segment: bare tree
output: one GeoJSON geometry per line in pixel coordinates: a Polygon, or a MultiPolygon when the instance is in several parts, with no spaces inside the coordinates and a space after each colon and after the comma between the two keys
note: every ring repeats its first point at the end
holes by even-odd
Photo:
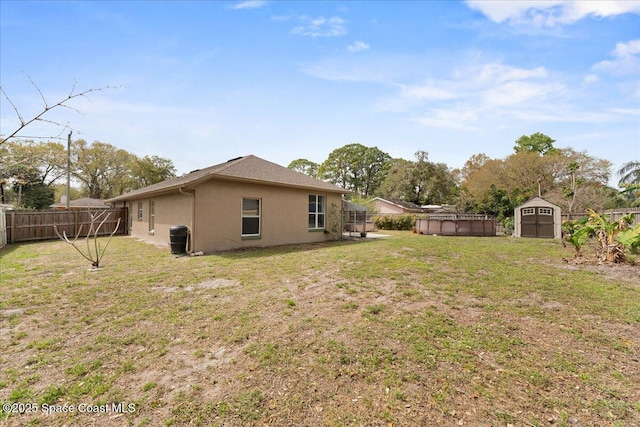
{"type": "MultiPolygon", "coordinates": [[[[50,136],[44,137],[50,139],[59,138],[66,129],[71,129],[68,123],[64,124],[43,117],[50,111],[57,108],[67,108],[80,114],[80,111],[67,104],[73,100],[80,97],[88,99],[88,94],[100,91],[100,93],[111,86],[107,86],[99,88],[91,88],[80,92],[76,92],[76,84],[74,83],[68,95],[64,98],[52,104],[47,101],[41,90],[28,75],[26,76],[38,92],[43,103],[43,110],[32,117],[24,119],[20,111],[8,95],[3,87],[0,85],[0,91],[4,97],[12,107],[16,114],[20,123],[18,127],[12,132],[8,136],[0,138],[0,145],[16,137],[18,133],[34,122],[42,122],[49,123],[62,128],[59,134],[55,136],[50,136]]],[[[25,138],[43,138],[38,136],[29,136],[25,138]]]]}
{"type": "Polygon", "coordinates": [[[74,239],[70,241],[64,230],[62,236],[54,224],[54,230],[58,237],[71,245],[86,259],[91,262],[91,265],[95,268],[99,268],[101,259],[102,259],[109,244],[112,238],[119,228],[121,218],[119,218],[113,232],[110,235],[103,249],[97,239],[99,231],[109,217],[109,211],[106,210],[96,214],[89,212],[91,219],[90,227],[85,239],[87,248],[86,253],[77,246],[76,242],[81,234],[82,230],[82,224],[79,228],[74,239]],[[91,243],[91,237],[93,240],[93,249],[91,243]],[[100,221],[97,226],[98,221],[100,221]]]}

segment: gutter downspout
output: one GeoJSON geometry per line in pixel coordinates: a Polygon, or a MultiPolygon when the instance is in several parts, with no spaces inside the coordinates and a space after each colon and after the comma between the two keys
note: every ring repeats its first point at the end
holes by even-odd
{"type": "Polygon", "coordinates": [[[195,245],[194,240],[195,232],[194,234],[195,216],[195,194],[190,192],[183,191],[183,188],[179,188],[180,194],[186,195],[192,197],[192,202],[190,231],[189,244],[189,248],[188,252],[190,253],[194,252],[195,245]]]}

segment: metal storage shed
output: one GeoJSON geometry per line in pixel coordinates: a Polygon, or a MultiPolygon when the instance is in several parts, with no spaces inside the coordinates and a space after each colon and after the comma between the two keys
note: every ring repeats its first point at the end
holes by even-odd
{"type": "Polygon", "coordinates": [[[515,218],[514,237],[554,238],[561,239],[561,208],[539,197],[535,197],[515,208],[514,213],[515,218]]]}

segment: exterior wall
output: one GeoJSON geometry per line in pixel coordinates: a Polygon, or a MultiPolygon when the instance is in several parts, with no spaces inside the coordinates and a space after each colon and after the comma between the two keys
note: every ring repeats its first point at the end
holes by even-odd
{"type": "Polygon", "coordinates": [[[553,213],[554,219],[554,239],[559,239],[562,237],[561,226],[562,221],[561,216],[561,208],[558,206],[538,197],[530,200],[515,208],[514,213],[514,237],[522,237],[522,209],[527,208],[531,208],[546,207],[554,209],[553,213]]]}
{"type": "Polygon", "coordinates": [[[127,205],[129,209],[130,217],[130,234],[143,240],[157,244],[169,245],[170,241],[169,232],[170,227],[176,225],[186,225],[191,232],[192,210],[192,197],[185,194],[175,193],[174,194],[128,201],[127,205]],[[149,230],[149,212],[150,201],[154,201],[154,229],[152,233],[149,230]],[[138,220],[138,202],[142,200],[142,218],[138,220]]]}
{"type": "Polygon", "coordinates": [[[381,200],[376,200],[375,209],[378,214],[404,214],[406,211],[402,207],[392,204],[386,202],[381,200]]]}
{"type": "Polygon", "coordinates": [[[308,223],[309,195],[314,194],[325,196],[325,228],[330,229],[332,220],[339,222],[341,217],[341,195],[336,193],[326,193],[321,190],[304,190],[293,188],[219,180],[211,180],[197,186],[195,192],[196,201],[194,250],[208,252],[247,247],[263,247],[286,244],[319,242],[331,239],[332,235],[319,230],[309,230],[308,223]],[[242,212],[242,198],[261,198],[261,234],[259,238],[243,238],[241,234],[242,212]],[[333,203],[336,208],[335,218],[330,214],[333,203]]]}

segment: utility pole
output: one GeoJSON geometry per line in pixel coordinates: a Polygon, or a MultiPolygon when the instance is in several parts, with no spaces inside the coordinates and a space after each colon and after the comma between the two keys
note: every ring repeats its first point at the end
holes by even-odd
{"type": "Polygon", "coordinates": [[[67,170],[66,193],[66,210],[69,210],[70,206],[70,180],[71,152],[70,154],[71,139],[72,131],[70,131],[68,135],[67,148],[67,170]]]}

